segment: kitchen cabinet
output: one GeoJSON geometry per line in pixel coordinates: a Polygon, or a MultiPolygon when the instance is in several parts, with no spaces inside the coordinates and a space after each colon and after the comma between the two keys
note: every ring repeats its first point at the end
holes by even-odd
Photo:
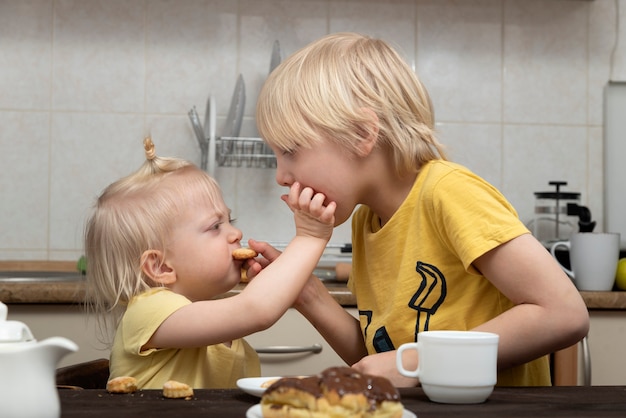
{"type": "MultiPolygon", "coordinates": [[[[300,313],[293,309],[289,309],[286,313],[278,322],[268,329],[248,336],[246,340],[256,349],[268,347],[292,347],[311,346],[316,343],[322,346],[321,352],[317,353],[271,354],[260,354],[262,376],[308,375],[315,374],[331,366],[345,365],[344,361],[337,355],[318,332],[300,313]]],[[[356,308],[345,308],[354,318],[358,318],[358,312],[356,308]]]]}
{"type": "MultiPolygon", "coordinates": [[[[588,342],[591,361],[591,384],[595,386],[604,385],[626,385],[626,310],[590,310],[590,328],[588,336],[588,342]]],[[[579,362],[579,371],[581,368],[581,362],[579,362]]]]}
{"type": "MultiPolygon", "coordinates": [[[[296,310],[290,309],[276,324],[266,330],[251,335],[245,338],[254,348],[284,346],[310,346],[317,343],[323,347],[320,353],[270,354],[260,354],[263,376],[314,374],[327,367],[345,364],[309,322],[296,310]]],[[[109,358],[110,351],[98,337],[96,324],[94,316],[87,316],[80,305],[74,304],[9,304],[8,319],[20,321],[27,324],[38,341],[53,336],[64,336],[79,345],[79,351],[68,355],[61,360],[58,367],[84,362],[100,358],[109,358]]],[[[353,316],[358,317],[356,308],[346,308],[353,316]]]]}
{"type": "Polygon", "coordinates": [[[624,347],[626,347],[626,310],[589,309],[590,327],[587,339],[588,359],[586,364],[584,349],[582,343],[573,346],[556,353],[554,357],[554,372],[555,384],[568,386],[590,384],[594,386],[621,385],[626,384],[626,360],[624,360],[624,347]]]}

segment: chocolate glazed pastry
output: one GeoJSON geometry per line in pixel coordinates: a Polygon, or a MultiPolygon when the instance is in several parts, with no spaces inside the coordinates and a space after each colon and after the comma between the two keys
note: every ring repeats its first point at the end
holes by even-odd
{"type": "Polygon", "coordinates": [[[263,395],[261,403],[264,418],[307,417],[356,417],[379,418],[398,418],[402,416],[403,410],[398,391],[386,378],[362,374],[349,367],[332,367],[315,376],[304,378],[282,378],[270,386],[263,395]]]}

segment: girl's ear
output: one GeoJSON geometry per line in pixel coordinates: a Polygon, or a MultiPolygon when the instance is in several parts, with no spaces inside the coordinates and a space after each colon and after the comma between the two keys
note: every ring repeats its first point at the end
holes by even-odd
{"type": "Polygon", "coordinates": [[[361,108],[361,111],[365,113],[368,119],[360,128],[362,140],[358,144],[358,156],[365,157],[369,155],[376,145],[378,139],[379,127],[379,120],[375,112],[368,108],[361,108]]]}
{"type": "Polygon", "coordinates": [[[157,250],[147,250],[142,254],[141,261],[141,268],[144,274],[150,278],[155,283],[165,285],[173,284],[176,280],[176,274],[173,268],[168,265],[164,259],[162,252],[157,250]]]}

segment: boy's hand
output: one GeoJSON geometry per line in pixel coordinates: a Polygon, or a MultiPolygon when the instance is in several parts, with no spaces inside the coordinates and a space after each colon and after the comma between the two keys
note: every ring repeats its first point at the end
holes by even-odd
{"type": "MultiPolygon", "coordinates": [[[[397,351],[394,350],[366,356],[356,363],[350,366],[364,374],[370,374],[384,376],[389,379],[394,386],[399,387],[415,387],[418,383],[418,379],[410,378],[404,376],[400,374],[396,366],[396,355],[397,351]]],[[[417,365],[417,357],[414,360],[417,365]]]]}
{"type": "Polygon", "coordinates": [[[326,198],[324,194],[316,193],[309,187],[302,188],[301,184],[296,182],[290,186],[289,194],[281,197],[287,204],[294,213],[294,217],[296,229],[296,235],[303,236],[309,236],[329,240],[332,234],[335,218],[336,202],[331,202],[325,206],[324,202],[326,198]]]}

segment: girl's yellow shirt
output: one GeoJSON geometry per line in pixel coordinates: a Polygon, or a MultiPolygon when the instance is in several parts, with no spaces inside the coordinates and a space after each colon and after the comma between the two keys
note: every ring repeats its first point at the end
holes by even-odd
{"type": "MultiPolygon", "coordinates": [[[[170,379],[185,383],[194,388],[236,388],[236,382],[239,378],[260,376],[260,361],[254,349],[243,339],[234,340],[230,347],[224,344],[218,344],[204,347],[177,349],[141,349],[164,320],[175,311],[192,302],[185,297],[164,288],[154,288],[132,299],[122,319],[115,336],[110,359],[111,378],[121,376],[132,376],[137,379],[139,389],[162,389],[164,383],[170,379]]],[[[205,321],[212,321],[209,316],[205,321]]]]}

